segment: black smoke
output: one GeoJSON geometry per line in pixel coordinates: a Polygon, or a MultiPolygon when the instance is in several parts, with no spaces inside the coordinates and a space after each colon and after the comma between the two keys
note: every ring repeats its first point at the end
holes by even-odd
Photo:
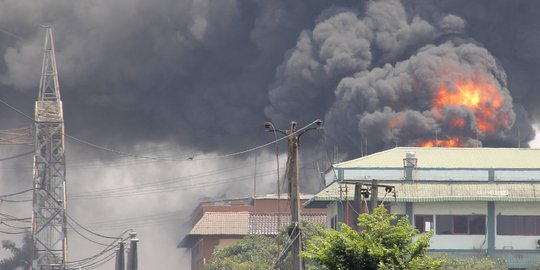
{"type": "MultiPolygon", "coordinates": [[[[506,78],[497,78],[502,87],[511,93],[513,104],[525,109],[514,110],[518,122],[536,121],[540,113],[535,103],[539,56],[536,49],[538,26],[538,4],[528,3],[445,1],[414,1],[403,4],[398,1],[339,1],[330,6],[325,1],[218,1],[140,1],[95,1],[82,3],[69,1],[9,1],[2,4],[0,19],[2,34],[0,45],[4,57],[0,65],[1,81],[5,98],[29,109],[39,78],[43,32],[38,25],[49,24],[54,30],[62,93],[65,106],[67,128],[74,135],[127,149],[138,142],[175,141],[207,152],[236,150],[249,143],[260,143],[260,124],[266,120],[272,120],[284,127],[293,119],[303,124],[318,118],[327,118],[329,127],[337,126],[355,141],[362,136],[379,137],[378,133],[363,134],[356,119],[366,112],[360,105],[341,117],[334,115],[342,101],[336,90],[345,78],[361,77],[360,72],[374,76],[372,70],[400,64],[420,55],[423,47],[452,43],[456,46],[474,46],[487,49],[486,55],[498,63],[497,71],[506,78]]],[[[482,140],[485,146],[513,146],[517,131],[513,129],[506,134],[482,140]]],[[[526,144],[534,135],[529,123],[519,124],[522,144],[526,144]]],[[[389,141],[374,141],[373,150],[389,147],[392,143],[407,144],[402,138],[394,138],[389,141]]],[[[329,135],[342,143],[341,135],[328,128],[329,135]]],[[[384,105],[370,112],[384,113],[384,105]]],[[[5,112],[5,121],[12,116],[5,112]]]]}
{"type": "MultiPolygon", "coordinates": [[[[264,132],[263,123],[270,120],[284,130],[293,119],[302,126],[318,118],[325,119],[325,134],[307,134],[300,149],[315,157],[328,156],[327,163],[346,156],[350,158],[391,147],[415,144],[420,140],[463,135],[466,144],[499,147],[525,147],[535,136],[531,124],[540,122],[540,75],[540,2],[447,0],[377,1],[265,0],[116,0],[71,1],[67,0],[9,0],[0,2],[0,98],[32,116],[39,81],[44,33],[40,25],[50,25],[53,29],[67,134],[108,148],[129,152],[138,152],[156,146],[167,149],[157,155],[178,156],[177,150],[209,156],[243,150],[269,141],[274,137],[264,132]],[[475,73],[496,87],[505,98],[500,110],[507,124],[497,127],[494,132],[483,132],[478,126],[474,113],[459,106],[450,106],[438,111],[433,109],[433,89],[440,84],[440,73],[449,63],[452,68],[444,83],[451,88],[453,79],[476,79],[475,73]],[[448,119],[462,118],[465,128],[455,130],[448,119]]],[[[87,146],[68,139],[68,165],[87,166],[88,159],[98,160],[96,167],[112,168],[108,171],[77,171],[68,166],[68,176],[73,190],[82,192],[139,183],[137,178],[163,178],[204,171],[210,168],[222,169],[252,162],[248,156],[220,163],[189,165],[163,165],[129,170],[115,164],[117,157],[106,151],[88,151],[87,146]]],[[[214,197],[250,189],[249,186],[220,187],[180,196],[125,202],[110,215],[137,214],[140,208],[150,211],[163,210],[162,201],[168,201],[171,209],[182,206],[184,213],[191,211],[201,196],[214,197]]],[[[0,129],[29,124],[28,120],[4,106],[0,106],[0,129]]],[[[4,186],[28,185],[32,169],[13,166],[4,186]]],[[[88,213],[89,218],[99,217],[111,206],[93,201],[82,207],[73,206],[72,210],[88,213]]],[[[325,163],[305,163],[311,171],[310,193],[317,190],[317,172],[325,169],[325,163]]],[[[273,158],[273,153],[267,151],[262,156],[273,158]]],[[[32,164],[29,156],[25,164],[32,164]]]]}

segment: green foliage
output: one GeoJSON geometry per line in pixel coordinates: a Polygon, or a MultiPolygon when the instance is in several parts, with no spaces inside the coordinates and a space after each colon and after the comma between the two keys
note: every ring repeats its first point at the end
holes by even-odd
{"type": "Polygon", "coordinates": [[[359,233],[342,223],[341,231],[329,230],[321,230],[322,236],[313,238],[308,244],[304,257],[318,262],[326,269],[344,270],[349,269],[405,269],[440,269],[443,261],[426,255],[431,233],[421,234],[407,222],[406,218],[399,219],[396,225],[393,225],[397,217],[389,214],[384,206],[376,207],[374,214],[362,214],[359,218],[359,225],[367,229],[359,233]]]}
{"type": "Polygon", "coordinates": [[[14,242],[7,240],[1,240],[2,248],[7,250],[11,253],[11,257],[0,260],[0,270],[29,270],[32,258],[31,259],[32,249],[32,237],[30,233],[25,233],[23,237],[23,242],[22,247],[18,248],[14,242]]]}
{"type": "Polygon", "coordinates": [[[445,261],[441,269],[442,270],[504,270],[508,269],[506,263],[503,259],[496,259],[494,260],[489,257],[480,257],[482,258],[474,257],[466,258],[466,259],[444,256],[439,256],[437,257],[445,261]]]}
{"type": "MultiPolygon", "coordinates": [[[[205,270],[267,270],[271,268],[284,249],[290,242],[286,229],[283,229],[277,237],[273,237],[257,235],[248,235],[236,243],[228,247],[215,251],[210,262],[205,265],[205,270]]],[[[302,239],[309,239],[314,236],[317,236],[323,228],[313,223],[301,222],[301,228],[302,239]]],[[[320,269],[319,265],[306,260],[304,270],[311,270],[320,269]]],[[[285,270],[289,268],[289,256],[278,265],[277,269],[285,270]]]]}
{"type": "Polygon", "coordinates": [[[254,235],[249,235],[233,245],[214,252],[212,260],[206,267],[207,270],[251,270],[268,269],[269,266],[272,265],[277,253],[279,252],[279,247],[272,238],[266,236],[254,235]]]}

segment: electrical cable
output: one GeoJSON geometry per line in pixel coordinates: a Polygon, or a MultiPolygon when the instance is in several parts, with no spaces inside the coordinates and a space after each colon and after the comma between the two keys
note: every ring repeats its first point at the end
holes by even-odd
{"type": "Polygon", "coordinates": [[[27,231],[17,232],[13,232],[1,231],[0,229],[0,234],[4,234],[15,235],[27,233],[27,231]]]}
{"type": "MultiPolygon", "coordinates": [[[[270,270],[275,268],[275,267],[280,260],[292,245],[301,234],[299,233],[292,239],[291,240],[285,248],[281,251],[279,255],[273,263],[271,268],[269,268],[270,270]]],[[[291,235],[295,232],[298,226],[296,223],[291,233],[291,235]]],[[[290,240],[290,237],[289,238],[290,240]]]]}
{"type": "Polygon", "coordinates": [[[0,32],[2,32],[10,36],[19,40],[23,41],[26,39],[16,34],[4,29],[0,28],[0,32]]]}
{"type": "Polygon", "coordinates": [[[186,176],[174,177],[161,180],[154,180],[150,183],[145,183],[115,188],[98,190],[90,192],[72,193],[72,195],[76,196],[80,195],[96,193],[107,193],[113,191],[125,191],[131,189],[141,188],[151,186],[155,186],[165,184],[178,182],[182,182],[193,179],[199,179],[203,177],[208,177],[221,174],[235,170],[240,169],[244,169],[246,166],[239,166],[235,167],[222,169],[218,169],[210,171],[206,171],[202,173],[193,174],[186,176]]]}
{"type": "Polygon", "coordinates": [[[99,253],[93,256],[80,260],[68,262],[67,265],[70,268],[81,268],[92,265],[98,258],[104,254],[107,254],[106,257],[113,255],[116,253],[114,250],[119,244],[117,243],[116,245],[112,245],[99,253]],[[112,249],[113,251],[114,252],[110,253],[109,253],[112,249]]]}
{"type": "Polygon", "coordinates": [[[112,250],[118,246],[120,242],[129,239],[129,237],[124,237],[126,238],[117,238],[121,240],[119,241],[114,241],[106,247],[100,252],[92,256],[85,258],[68,262],[67,265],[70,267],[76,267],[74,268],[82,267],[86,264],[98,258],[102,255],[112,250]]]}
{"type": "MultiPolygon", "coordinates": [[[[88,192],[77,193],[73,193],[71,197],[77,197],[81,196],[98,194],[101,195],[106,195],[120,193],[146,191],[141,189],[147,189],[147,191],[151,188],[155,190],[166,188],[183,187],[187,185],[183,184],[180,186],[174,184],[184,183],[189,180],[196,178],[206,177],[211,176],[216,174],[214,173],[208,174],[200,174],[200,176],[191,176],[171,178],[160,181],[153,183],[147,183],[131,185],[115,188],[105,189],[88,192]]],[[[250,178],[254,176],[250,174],[242,175],[226,178],[219,179],[215,180],[216,182],[221,181],[232,180],[237,179],[250,178]]],[[[266,176],[272,172],[270,171],[262,171],[255,176],[266,176]]],[[[191,185],[197,185],[201,184],[204,185],[210,182],[198,182],[191,185]]],[[[209,183],[215,183],[214,181],[209,183]]]]}
{"type": "Polygon", "coordinates": [[[179,224],[185,221],[180,214],[182,212],[170,212],[172,213],[156,214],[157,215],[141,216],[137,217],[120,219],[90,223],[85,224],[86,227],[95,229],[104,230],[114,230],[126,228],[126,226],[133,228],[139,228],[145,226],[155,225],[174,224],[179,224]]]}
{"type": "Polygon", "coordinates": [[[117,237],[113,237],[104,235],[97,233],[94,232],[86,228],[79,223],[75,220],[68,214],[66,214],[67,218],[74,222],[75,224],[84,230],[92,234],[103,238],[110,239],[114,239],[118,240],[118,239],[122,238],[123,235],[132,230],[129,230],[131,229],[125,231],[117,237]]]}
{"type": "MultiPolygon", "coordinates": [[[[189,185],[182,184],[182,185],[160,187],[139,191],[133,191],[129,193],[123,192],[112,192],[108,194],[88,195],[69,196],[68,198],[71,200],[90,199],[95,199],[108,198],[115,197],[115,198],[136,196],[152,194],[158,193],[171,192],[181,190],[187,190],[207,187],[209,186],[226,184],[238,182],[242,182],[251,179],[252,175],[243,176],[232,178],[230,178],[234,180],[226,181],[219,180],[217,181],[207,182],[189,185]]],[[[273,174],[273,171],[268,173],[259,175],[260,176],[265,176],[273,174]]]]}
{"type": "Polygon", "coordinates": [[[83,238],[93,243],[103,246],[108,246],[108,244],[104,244],[93,240],[87,237],[80,232],[76,229],[74,227],[71,223],[67,221],[67,225],[76,233],[83,238]]]}
{"type": "Polygon", "coordinates": [[[0,194],[0,198],[2,198],[18,195],[34,190],[32,189],[27,189],[25,190],[9,194],[1,195],[0,194]]]}
{"type": "Polygon", "coordinates": [[[115,258],[116,253],[117,252],[113,253],[107,257],[104,258],[100,261],[95,262],[92,264],[84,266],[84,269],[87,270],[95,269],[101,266],[115,258]]]}
{"type": "Polygon", "coordinates": [[[5,105],[16,112],[28,119],[33,123],[35,122],[35,119],[32,117],[31,117],[23,112],[12,106],[6,102],[2,99],[0,99],[0,103],[1,103],[5,105]]]}
{"type": "MultiPolygon", "coordinates": [[[[164,161],[178,161],[176,162],[192,161],[207,160],[224,158],[236,156],[244,154],[255,151],[278,142],[289,138],[286,136],[259,146],[254,147],[244,150],[237,152],[227,154],[223,155],[219,155],[212,157],[204,157],[198,158],[195,156],[191,156],[186,159],[168,158],[153,157],[149,156],[142,155],[129,153],[101,146],[81,139],[75,137],[65,133],[63,135],[78,142],[95,148],[113,153],[120,155],[143,159],[157,160],[164,161]]],[[[36,120],[23,112],[5,102],[4,100],[0,99],[0,103],[2,103],[16,112],[22,115],[27,118],[33,122],[36,120]]],[[[303,131],[307,129],[311,126],[320,120],[315,120],[309,124],[293,132],[288,135],[296,134],[303,131]]]]}
{"type": "Polygon", "coordinates": [[[14,226],[9,224],[4,221],[0,221],[0,224],[6,225],[8,227],[18,229],[22,229],[27,230],[32,228],[30,227],[24,227],[14,226]]]}
{"type": "Polygon", "coordinates": [[[0,197],[0,202],[16,203],[25,202],[30,202],[33,200],[31,199],[23,199],[19,200],[5,199],[1,199],[0,197]]]}
{"type": "Polygon", "coordinates": [[[32,151],[23,153],[8,157],[2,158],[0,158],[0,162],[14,159],[25,156],[31,154],[32,154],[36,151],[33,150],[32,151]]]}
{"type": "Polygon", "coordinates": [[[0,216],[0,221],[2,221],[2,219],[1,217],[5,217],[4,218],[3,220],[12,221],[22,221],[27,222],[27,220],[31,220],[31,217],[25,218],[19,218],[8,214],[2,213],[0,213],[1,218],[0,216]]]}

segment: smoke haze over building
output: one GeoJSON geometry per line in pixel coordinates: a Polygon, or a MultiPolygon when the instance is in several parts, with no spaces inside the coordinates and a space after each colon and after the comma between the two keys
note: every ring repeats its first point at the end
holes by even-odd
{"type": "MultiPolygon", "coordinates": [[[[247,196],[251,194],[254,156],[258,157],[258,173],[275,170],[274,147],[249,155],[225,159],[215,156],[247,149],[270,141],[274,136],[264,132],[263,123],[271,119],[277,127],[286,128],[292,119],[302,126],[318,118],[325,120],[325,133],[307,135],[301,151],[315,153],[304,159],[302,172],[312,177],[303,181],[304,191],[315,192],[318,187],[317,173],[338,156],[356,157],[364,152],[366,141],[369,153],[399,145],[440,145],[504,147],[527,147],[536,134],[532,126],[540,121],[540,50],[540,3],[504,1],[401,1],[393,0],[367,1],[326,1],[148,0],[126,1],[9,0],[0,3],[0,98],[31,115],[37,92],[41,67],[43,35],[40,25],[51,25],[54,33],[61,94],[64,106],[66,133],[109,149],[149,156],[175,157],[183,162],[154,162],[118,155],[67,139],[68,189],[75,194],[144,184],[181,176],[198,175],[176,185],[193,185],[244,176],[247,180],[230,185],[214,184],[198,187],[195,192],[186,190],[103,200],[75,200],[68,209],[89,224],[94,219],[112,220],[117,216],[136,216],[141,213],[174,212],[184,218],[166,230],[150,229],[140,231],[142,268],[173,266],[181,268],[180,258],[169,261],[144,246],[166,240],[167,257],[182,253],[173,246],[181,237],[183,223],[199,199],[220,196],[247,196]],[[209,158],[191,163],[187,159],[194,156],[209,158]],[[220,174],[206,175],[213,170],[220,174]]],[[[15,190],[31,186],[31,160],[25,159],[4,165],[2,190],[15,190]]],[[[5,106],[0,106],[0,130],[30,123],[5,106]]],[[[260,191],[274,192],[275,177],[269,174],[258,177],[260,191]]],[[[84,256],[82,241],[70,246],[77,255],[84,256]]],[[[26,151],[10,147],[5,149],[5,156],[26,151]]]]}

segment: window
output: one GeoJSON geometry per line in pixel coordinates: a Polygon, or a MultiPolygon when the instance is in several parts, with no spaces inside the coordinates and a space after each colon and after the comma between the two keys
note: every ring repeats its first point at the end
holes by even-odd
{"type": "Polygon", "coordinates": [[[337,230],[337,224],[338,224],[337,220],[337,216],[333,216],[330,221],[330,228],[335,229],[333,230],[337,230]]]}
{"type": "Polygon", "coordinates": [[[476,235],[481,235],[486,233],[485,215],[436,215],[436,234],[461,234],[465,235],[469,234],[476,235]]]}
{"type": "Polygon", "coordinates": [[[416,229],[421,232],[428,232],[433,230],[433,215],[415,215],[414,218],[414,224],[416,229]]]}
{"type": "Polygon", "coordinates": [[[497,235],[540,235],[540,216],[515,216],[497,215],[497,235]]]}

